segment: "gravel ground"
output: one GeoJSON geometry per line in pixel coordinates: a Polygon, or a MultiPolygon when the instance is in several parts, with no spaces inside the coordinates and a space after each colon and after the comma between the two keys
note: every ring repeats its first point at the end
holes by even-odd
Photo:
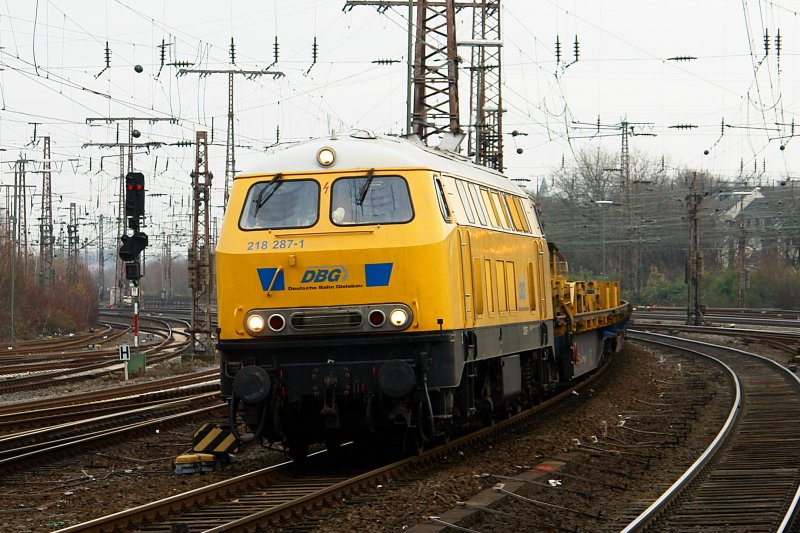
{"type": "MultiPolygon", "coordinates": [[[[313,525],[313,531],[328,533],[351,530],[396,532],[405,531],[417,524],[434,523],[428,517],[438,517],[484,491],[491,490],[501,479],[493,475],[517,477],[548,458],[565,455],[577,464],[571,471],[591,481],[564,484],[577,490],[592,491],[591,501],[585,502],[571,493],[556,496],[540,494],[548,489],[540,489],[535,499],[585,512],[603,513],[600,520],[572,515],[562,521],[566,511],[537,513],[530,504],[512,501],[498,508],[508,516],[494,515],[492,519],[470,526],[474,531],[489,532],[528,531],[541,530],[543,523],[580,531],[617,531],[634,500],[639,500],[636,506],[641,510],[680,475],[674,473],[674,465],[685,469],[713,438],[714,426],[702,415],[695,420],[693,436],[680,446],[662,454],[649,454],[655,458],[646,468],[638,463],[639,454],[594,456],[578,445],[602,448],[608,425],[615,425],[623,413],[660,412],[667,396],[684,381],[690,366],[684,359],[665,358],[629,345],[618,357],[603,382],[590,391],[587,397],[578,397],[541,418],[533,427],[510,435],[482,449],[475,449],[445,462],[437,470],[420,474],[418,479],[375,489],[367,505],[340,505],[325,516],[301,525],[298,530],[313,525]],[[604,481],[628,487],[623,491],[602,484],[604,481]]],[[[674,417],[657,418],[657,425],[647,427],[651,431],[670,432],[683,415],[677,411],[674,417]]],[[[527,487],[521,494],[532,496],[536,488],[527,487]]],[[[693,370],[705,372],[707,367],[699,366],[693,370]]],[[[720,381],[709,383],[715,391],[720,381]]],[[[721,394],[719,404],[725,403],[721,394]]]]}
{"type": "MultiPolygon", "coordinates": [[[[542,418],[527,431],[515,433],[484,448],[470,450],[442,462],[439,468],[419,474],[416,479],[403,480],[377,487],[358,502],[343,502],[307,519],[302,530],[328,533],[352,530],[398,532],[425,521],[428,516],[439,515],[494,485],[497,479],[481,476],[485,473],[513,476],[529,469],[544,458],[575,450],[576,442],[589,443],[624,412],[641,410],[643,401],[655,404],[664,393],[664,384],[678,379],[684,371],[675,361],[629,345],[616,359],[602,385],[542,418]]],[[[179,427],[168,428],[99,450],[85,450],[69,458],[23,471],[0,475],[0,530],[10,532],[51,531],[270,465],[286,460],[284,454],[253,447],[241,451],[232,463],[220,471],[197,475],[174,475],[172,459],[191,448],[191,435],[199,423],[190,423],[179,427]]],[[[178,373],[189,369],[173,364],[150,373],[145,380],[161,374],[178,373]]],[[[90,383],[92,387],[113,386],[119,381],[104,378],[90,383]]],[[[691,452],[667,454],[679,462],[690,461],[691,452]]],[[[527,530],[502,525],[485,531],[527,530]]],[[[638,479],[650,480],[650,474],[638,479]]],[[[673,420],[665,422],[668,430],[673,420]]]]}

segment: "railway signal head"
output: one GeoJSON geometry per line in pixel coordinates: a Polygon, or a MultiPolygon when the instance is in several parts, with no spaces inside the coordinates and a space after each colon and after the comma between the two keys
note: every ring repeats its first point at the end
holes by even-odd
{"type": "Polygon", "coordinates": [[[140,268],[140,264],[138,260],[128,261],[125,264],[125,275],[126,279],[134,281],[141,278],[140,268]]]}
{"type": "Polygon", "coordinates": [[[136,261],[141,253],[148,244],[148,238],[145,233],[137,231],[132,235],[125,234],[120,237],[121,243],[119,254],[120,258],[124,261],[136,261]]]}
{"type": "Polygon", "coordinates": [[[130,227],[137,229],[139,226],[139,220],[145,216],[145,199],[144,176],[141,172],[129,172],[125,178],[125,188],[126,192],[125,201],[125,215],[130,218],[130,227]]]}

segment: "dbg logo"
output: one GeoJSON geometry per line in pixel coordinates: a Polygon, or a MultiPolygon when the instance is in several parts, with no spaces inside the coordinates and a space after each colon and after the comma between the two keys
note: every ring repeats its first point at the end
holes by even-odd
{"type": "Polygon", "coordinates": [[[342,266],[331,266],[329,267],[318,267],[308,268],[304,273],[301,279],[301,283],[316,283],[337,282],[347,280],[347,270],[342,266]]]}

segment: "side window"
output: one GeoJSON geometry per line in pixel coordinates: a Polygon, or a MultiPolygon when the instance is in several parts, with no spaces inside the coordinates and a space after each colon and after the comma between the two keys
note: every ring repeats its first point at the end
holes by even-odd
{"type": "Polygon", "coordinates": [[[519,197],[515,196],[507,196],[511,201],[509,205],[512,217],[513,218],[518,229],[527,233],[530,233],[530,228],[523,208],[519,197]]]}
{"type": "Polygon", "coordinates": [[[480,188],[481,198],[483,202],[483,206],[487,214],[491,225],[498,228],[500,227],[498,220],[498,215],[495,208],[493,204],[488,190],[484,188],[480,188]]]}
{"type": "Polygon", "coordinates": [[[470,200],[468,194],[465,189],[464,183],[460,180],[455,180],[457,190],[462,203],[464,207],[467,219],[470,223],[474,223],[475,221],[473,210],[470,204],[470,200]]]}
{"type": "Polygon", "coordinates": [[[450,209],[447,203],[445,194],[443,186],[440,180],[437,177],[435,180],[435,185],[439,207],[444,220],[449,223],[451,222],[452,218],[450,209]]]}
{"type": "Polygon", "coordinates": [[[317,221],[319,213],[319,203],[320,185],[314,180],[284,180],[278,175],[270,180],[256,183],[250,187],[239,221],[240,227],[245,230],[250,229],[301,228],[313,226],[317,221]]]}
{"type": "Polygon", "coordinates": [[[467,187],[471,201],[478,219],[483,226],[487,226],[487,218],[481,202],[481,199],[478,191],[478,187],[474,184],[468,182],[467,187]]]}
{"type": "Polygon", "coordinates": [[[500,224],[503,229],[510,229],[510,226],[504,203],[501,198],[499,192],[491,191],[490,193],[492,201],[492,204],[495,210],[497,218],[500,224]]]}
{"type": "Polygon", "coordinates": [[[513,196],[509,194],[503,194],[502,199],[506,210],[509,216],[511,228],[515,230],[520,232],[524,231],[521,221],[519,219],[519,215],[513,202],[513,196]]]}

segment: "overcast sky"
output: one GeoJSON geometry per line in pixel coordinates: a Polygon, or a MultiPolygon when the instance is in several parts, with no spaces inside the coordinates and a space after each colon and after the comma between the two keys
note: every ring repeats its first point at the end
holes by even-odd
{"type": "MultiPolygon", "coordinates": [[[[221,186],[224,179],[228,96],[226,75],[178,75],[179,64],[198,69],[271,69],[285,76],[235,77],[235,120],[237,169],[251,169],[276,143],[365,128],[380,133],[403,133],[406,119],[406,8],[394,8],[382,13],[370,6],[343,11],[345,0],[247,1],[138,1],[3,0],[0,6],[0,166],[2,184],[13,183],[12,161],[21,156],[34,160],[42,158],[42,144],[33,138],[49,134],[58,171],[53,180],[57,216],[66,216],[69,203],[76,201],[88,224],[101,213],[113,218],[119,171],[118,150],[85,145],[116,142],[116,125],[86,119],[107,117],[176,118],[178,123],[137,121],[141,142],[193,141],[197,130],[213,131],[211,170],[215,176],[215,215],[221,214],[221,186]],[[231,37],[235,44],[235,65],[230,64],[231,37]],[[311,46],[317,39],[317,60],[313,63],[311,46]],[[273,49],[276,36],[280,48],[276,64],[273,49]],[[373,63],[381,58],[400,61],[384,65],[373,63]]],[[[665,160],[666,170],[689,167],[732,178],[756,173],[763,182],[798,176],[800,142],[790,139],[798,105],[798,18],[794,3],[739,0],[677,0],[669,2],[634,0],[502,0],[505,131],[522,131],[526,136],[505,137],[507,174],[515,178],[540,178],[573,161],[577,151],[601,147],[619,152],[619,122],[638,123],[633,131],[652,135],[630,137],[630,151],[665,160]],[[603,136],[579,126],[599,119],[603,136]],[[562,43],[562,61],[556,64],[555,39],[562,43]],[[581,52],[574,63],[573,43],[577,38],[581,52]]],[[[157,214],[151,234],[188,229],[189,174],[194,164],[194,147],[165,146],[136,154],[135,167],[146,174],[150,193],[149,209],[157,214]]],[[[461,70],[461,107],[469,101],[468,71],[461,70]]],[[[463,10],[458,24],[458,38],[469,38],[470,26],[463,10]]],[[[29,174],[28,181],[40,192],[40,174],[29,174]]],[[[127,123],[121,123],[121,139],[125,142],[127,123]]],[[[95,230],[87,226],[85,236],[93,240],[95,230]]],[[[459,52],[468,60],[469,48],[459,52]]]]}

